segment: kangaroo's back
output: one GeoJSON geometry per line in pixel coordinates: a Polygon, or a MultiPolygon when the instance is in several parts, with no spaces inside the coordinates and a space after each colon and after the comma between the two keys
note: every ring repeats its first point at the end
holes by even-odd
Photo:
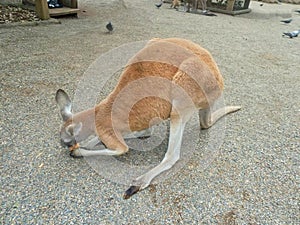
{"type": "MultiPolygon", "coordinates": [[[[213,78],[217,83],[220,89],[223,90],[224,86],[223,79],[221,74],[215,61],[209,52],[205,49],[191,41],[185,39],[175,38],[167,38],[169,39],[164,39],[168,42],[170,42],[178,45],[185,49],[187,49],[200,59],[199,60],[199,61],[204,63],[208,68],[213,78]]],[[[197,76],[201,76],[200,70],[197,76]]]]}

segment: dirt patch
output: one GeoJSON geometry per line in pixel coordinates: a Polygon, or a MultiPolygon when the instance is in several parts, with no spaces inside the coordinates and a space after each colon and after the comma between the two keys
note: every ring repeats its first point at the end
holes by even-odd
{"type": "Polygon", "coordinates": [[[40,20],[37,15],[35,11],[27,9],[22,8],[17,6],[13,6],[3,5],[0,4],[0,24],[7,24],[17,22],[27,22],[38,21],[40,20]]]}

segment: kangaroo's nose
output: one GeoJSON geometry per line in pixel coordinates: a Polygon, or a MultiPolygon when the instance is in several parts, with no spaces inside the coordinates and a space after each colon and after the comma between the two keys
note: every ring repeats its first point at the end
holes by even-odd
{"type": "Polygon", "coordinates": [[[74,141],[67,142],[63,142],[65,141],[61,140],[61,144],[64,146],[69,147],[67,148],[74,146],[76,143],[75,139],[74,141]]]}
{"type": "Polygon", "coordinates": [[[70,143],[72,142],[70,142],[65,145],[68,147],[70,147],[74,145],[70,143]]]}

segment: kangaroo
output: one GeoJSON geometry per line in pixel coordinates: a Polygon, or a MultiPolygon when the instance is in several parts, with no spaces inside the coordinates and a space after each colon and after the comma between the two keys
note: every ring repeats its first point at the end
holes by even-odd
{"type": "Polygon", "coordinates": [[[66,92],[60,89],[56,93],[56,101],[60,109],[61,115],[64,123],[60,132],[61,141],[64,146],[68,146],[71,150],[70,155],[74,157],[85,157],[99,155],[108,155],[115,156],[125,154],[129,149],[125,141],[124,136],[133,132],[140,132],[148,129],[153,125],[169,118],[170,128],[168,147],[163,160],[156,166],[146,173],[133,180],[130,187],[125,192],[123,197],[127,199],[139,191],[147,187],[156,176],[169,169],[179,160],[183,132],[186,124],[194,113],[198,112],[201,129],[208,129],[218,120],[225,115],[240,110],[241,106],[226,106],[212,112],[211,107],[221,95],[224,87],[223,79],[216,63],[208,51],[191,41],[178,38],[172,38],[162,39],[156,38],[149,41],[144,48],[131,58],[125,67],[114,89],[107,97],[94,107],[75,114],[71,113],[72,103],[66,92]],[[91,136],[95,137],[82,146],[78,145],[86,140],[91,136]]]}
{"type": "Polygon", "coordinates": [[[170,8],[173,8],[178,9],[179,5],[180,7],[181,2],[178,0],[173,0],[170,6],[170,8]]]}

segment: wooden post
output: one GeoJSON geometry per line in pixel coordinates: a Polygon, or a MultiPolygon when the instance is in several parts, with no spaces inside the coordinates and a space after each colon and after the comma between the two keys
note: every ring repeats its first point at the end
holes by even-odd
{"type": "Polygon", "coordinates": [[[48,5],[46,0],[36,0],[35,3],[36,11],[39,18],[43,20],[46,20],[50,18],[49,13],[48,5]]]}
{"type": "Polygon", "coordinates": [[[227,5],[226,10],[229,11],[233,11],[235,0],[228,0],[227,3],[227,5]]]}

